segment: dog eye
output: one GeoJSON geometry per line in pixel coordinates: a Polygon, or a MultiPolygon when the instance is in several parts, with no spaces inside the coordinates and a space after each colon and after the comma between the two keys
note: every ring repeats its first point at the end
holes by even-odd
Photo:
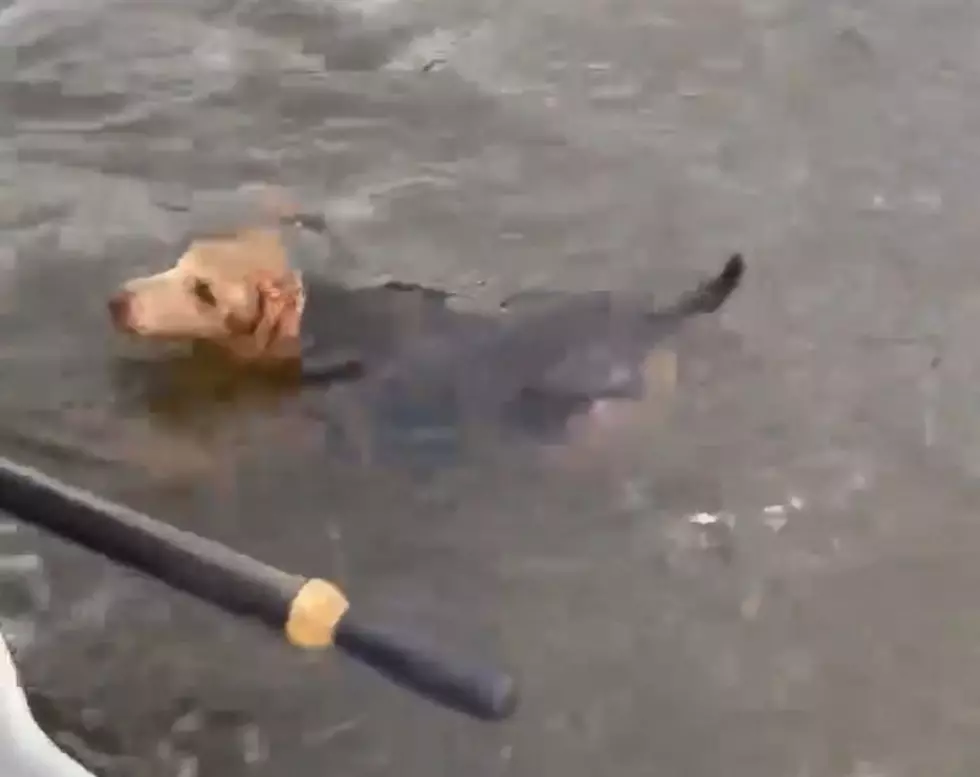
{"type": "Polygon", "coordinates": [[[205,280],[196,279],[193,285],[193,293],[201,302],[209,306],[217,306],[217,300],[209,284],[205,280]]]}

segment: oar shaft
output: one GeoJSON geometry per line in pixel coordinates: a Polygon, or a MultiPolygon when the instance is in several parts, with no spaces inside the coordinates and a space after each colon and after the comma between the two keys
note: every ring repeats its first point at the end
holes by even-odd
{"type": "Polygon", "coordinates": [[[219,543],[182,530],[54,479],[37,470],[0,458],[0,509],[26,522],[43,528],[69,541],[239,615],[255,618],[278,630],[287,622],[292,601],[306,580],[236,552],[219,543]]]}

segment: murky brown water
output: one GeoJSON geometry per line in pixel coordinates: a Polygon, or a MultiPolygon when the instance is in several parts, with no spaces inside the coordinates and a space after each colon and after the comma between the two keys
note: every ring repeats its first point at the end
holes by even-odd
{"type": "Polygon", "coordinates": [[[0,219],[1,451],[294,570],[340,578],[360,607],[500,659],[522,675],[525,704],[515,721],[498,727],[473,724],[416,700],[339,657],[299,657],[267,635],[27,529],[1,541],[14,552],[40,555],[49,587],[20,657],[46,727],[100,775],[674,775],[686,777],[956,777],[980,767],[980,612],[978,602],[980,426],[977,404],[976,204],[980,8],[957,2],[747,0],[738,3],[538,1],[518,4],[391,0],[348,4],[27,0],[0,9],[0,219]],[[155,419],[118,378],[119,344],[109,333],[102,305],[107,288],[125,275],[167,264],[189,225],[165,204],[227,191],[250,181],[282,182],[330,219],[346,250],[308,243],[309,264],[357,281],[382,275],[445,285],[485,301],[529,285],[568,288],[646,286],[665,297],[741,249],[750,263],[746,286],[716,320],[701,322],[681,339],[681,391],[667,416],[570,471],[520,452],[509,465],[457,468],[418,483],[398,472],[360,472],[289,425],[289,406],[232,405],[218,418],[155,419]]]}

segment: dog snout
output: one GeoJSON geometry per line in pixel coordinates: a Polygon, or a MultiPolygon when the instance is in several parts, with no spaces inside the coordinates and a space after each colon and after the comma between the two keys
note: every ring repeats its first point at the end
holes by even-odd
{"type": "Polygon", "coordinates": [[[107,304],[109,314],[113,322],[116,327],[125,330],[131,328],[133,293],[127,290],[121,290],[111,296],[107,304]]]}

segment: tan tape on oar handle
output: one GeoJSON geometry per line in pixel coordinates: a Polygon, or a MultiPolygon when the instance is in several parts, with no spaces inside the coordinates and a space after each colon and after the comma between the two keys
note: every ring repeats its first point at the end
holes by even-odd
{"type": "Polygon", "coordinates": [[[349,603],[342,591],[330,582],[320,579],[310,579],[298,591],[291,604],[285,630],[289,642],[295,646],[305,648],[322,648],[330,646],[333,642],[335,628],[349,607],[349,603]]]}

